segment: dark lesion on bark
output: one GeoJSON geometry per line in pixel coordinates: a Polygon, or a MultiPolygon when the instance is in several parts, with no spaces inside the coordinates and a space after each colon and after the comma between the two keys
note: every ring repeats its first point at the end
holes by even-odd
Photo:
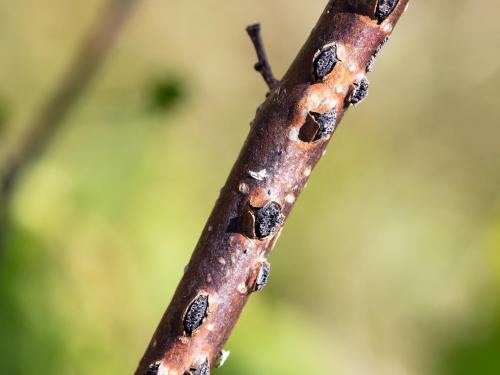
{"type": "Polygon", "coordinates": [[[151,364],[147,369],[145,373],[145,375],[157,375],[159,371],[160,363],[153,363],[155,364],[151,364]]]}
{"type": "Polygon", "coordinates": [[[369,83],[368,79],[365,77],[359,81],[355,83],[354,82],[354,87],[351,93],[348,98],[348,103],[351,104],[355,105],[359,103],[365,99],[368,95],[369,83]]]}
{"type": "Polygon", "coordinates": [[[255,231],[257,238],[262,239],[271,235],[275,233],[279,228],[283,222],[282,207],[278,203],[274,202],[270,202],[263,207],[254,210],[255,220],[255,231]]]}
{"type": "Polygon", "coordinates": [[[337,115],[337,111],[335,107],[331,111],[324,113],[309,112],[309,113],[304,124],[301,128],[299,132],[299,139],[304,142],[316,142],[322,139],[327,139],[335,131],[336,125],[337,115]]]}
{"type": "Polygon", "coordinates": [[[339,2],[335,0],[332,0],[329,5],[329,13],[335,11],[340,12],[345,11],[367,16],[378,21],[378,23],[381,23],[388,18],[397,5],[400,0],[349,0],[345,2],[339,2]]]}
{"type": "Polygon", "coordinates": [[[192,301],[186,312],[184,316],[183,323],[184,331],[186,335],[191,336],[193,332],[201,326],[208,315],[209,300],[208,295],[204,294],[200,294],[192,301]]]}
{"type": "Polygon", "coordinates": [[[284,216],[282,213],[282,207],[277,202],[271,201],[261,207],[253,207],[249,205],[242,214],[235,218],[231,219],[228,229],[228,233],[239,233],[249,238],[262,240],[276,233],[284,221],[284,216]]]}
{"type": "Polygon", "coordinates": [[[377,9],[376,7],[375,15],[379,23],[382,23],[392,12],[396,6],[398,4],[399,0],[379,0],[377,4],[377,9]]]}
{"type": "Polygon", "coordinates": [[[262,261],[259,268],[256,279],[254,284],[253,289],[254,292],[261,291],[267,284],[269,279],[270,273],[270,263],[266,261],[262,261]]]}
{"type": "Polygon", "coordinates": [[[185,375],[209,375],[210,373],[210,368],[208,360],[208,358],[206,358],[204,362],[197,368],[189,368],[191,369],[187,372],[185,372],[185,375]]]}
{"type": "Polygon", "coordinates": [[[338,62],[340,61],[337,55],[337,46],[334,44],[323,47],[316,54],[313,60],[313,78],[315,82],[321,81],[332,72],[338,62]]]}

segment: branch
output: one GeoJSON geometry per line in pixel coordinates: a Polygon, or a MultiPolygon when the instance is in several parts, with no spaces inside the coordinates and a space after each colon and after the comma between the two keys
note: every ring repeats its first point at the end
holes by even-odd
{"type": "Polygon", "coordinates": [[[111,48],[118,37],[126,20],[128,19],[137,0],[110,0],[103,13],[95,24],[60,84],[41,110],[27,127],[28,130],[21,142],[19,148],[8,159],[4,167],[0,172],[0,239],[3,235],[8,208],[12,194],[21,177],[27,169],[49,146],[65,118],[82,95],[92,79],[109,54],[111,48]]]}
{"type": "Polygon", "coordinates": [[[391,32],[405,9],[408,0],[379,0],[377,7],[384,5],[384,19],[374,10],[366,15],[366,1],[360,0],[362,15],[351,0],[337,0],[330,3],[285,76],[260,107],[243,148],[223,188],[172,300],[149,344],[135,374],[208,374],[210,367],[214,366],[250,294],[263,289],[269,277],[270,267],[268,257],[297,198],[304,187],[312,170],[323,154],[346,110],[364,99],[368,92],[367,69],[378,49],[391,32]]]}
{"type": "Polygon", "coordinates": [[[274,76],[270,65],[268,61],[267,57],[263,43],[260,33],[260,24],[254,24],[247,27],[246,30],[251,39],[257,54],[258,62],[254,66],[255,70],[261,74],[263,78],[270,90],[274,89],[280,83],[274,76]]]}

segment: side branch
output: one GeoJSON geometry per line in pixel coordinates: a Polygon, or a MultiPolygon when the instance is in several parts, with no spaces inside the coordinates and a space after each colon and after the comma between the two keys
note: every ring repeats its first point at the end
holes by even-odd
{"type": "Polygon", "coordinates": [[[254,67],[256,71],[260,73],[270,90],[274,89],[280,83],[274,76],[266,54],[262,39],[260,33],[260,24],[254,24],[247,27],[246,30],[251,39],[257,54],[258,60],[254,67]]]}

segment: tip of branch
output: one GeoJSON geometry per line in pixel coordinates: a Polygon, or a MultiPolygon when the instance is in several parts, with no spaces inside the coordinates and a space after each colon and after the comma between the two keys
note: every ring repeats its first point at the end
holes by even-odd
{"type": "Polygon", "coordinates": [[[254,66],[255,70],[260,72],[269,89],[273,89],[278,85],[278,81],[274,76],[267,58],[263,44],[260,34],[260,23],[256,23],[251,25],[247,26],[246,30],[255,48],[258,58],[258,62],[254,66]]]}
{"type": "Polygon", "coordinates": [[[247,33],[251,35],[259,32],[261,27],[260,23],[255,23],[246,27],[246,29],[247,33]]]}

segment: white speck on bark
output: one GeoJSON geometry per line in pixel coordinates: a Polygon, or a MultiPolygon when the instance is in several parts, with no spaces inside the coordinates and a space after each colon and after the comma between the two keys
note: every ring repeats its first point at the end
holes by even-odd
{"type": "Polygon", "coordinates": [[[264,180],[267,176],[267,170],[265,169],[263,169],[257,172],[249,170],[248,173],[251,177],[255,179],[260,181],[264,180]]]}

